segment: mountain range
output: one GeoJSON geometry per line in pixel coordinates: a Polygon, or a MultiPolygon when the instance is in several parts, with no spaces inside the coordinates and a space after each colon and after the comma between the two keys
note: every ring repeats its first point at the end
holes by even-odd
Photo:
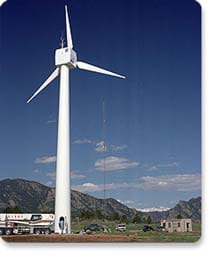
{"type": "MultiPolygon", "coordinates": [[[[141,217],[145,217],[150,216],[154,222],[158,222],[164,218],[176,218],[176,216],[180,215],[185,218],[191,218],[195,221],[200,222],[201,218],[201,197],[193,198],[188,201],[181,201],[173,208],[167,211],[157,212],[158,211],[144,213],[132,208],[130,208],[123,204],[112,198],[100,199],[78,191],[72,190],[71,193],[71,204],[73,215],[85,211],[90,212],[95,212],[98,210],[106,216],[110,216],[115,215],[120,216],[125,215],[128,219],[132,219],[137,214],[141,217]]],[[[6,179],[1,181],[0,182],[0,212],[4,212],[6,208],[12,208],[17,207],[23,212],[27,213],[44,212],[54,212],[55,188],[49,187],[38,182],[21,179],[6,179]]]]}

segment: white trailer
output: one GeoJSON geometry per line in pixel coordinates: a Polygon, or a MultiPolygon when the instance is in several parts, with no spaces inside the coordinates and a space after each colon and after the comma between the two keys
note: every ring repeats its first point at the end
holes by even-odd
{"type": "Polygon", "coordinates": [[[25,214],[27,213],[0,213],[0,235],[22,234],[49,234],[54,232],[54,225],[55,215],[53,214],[32,213],[25,214]]]}

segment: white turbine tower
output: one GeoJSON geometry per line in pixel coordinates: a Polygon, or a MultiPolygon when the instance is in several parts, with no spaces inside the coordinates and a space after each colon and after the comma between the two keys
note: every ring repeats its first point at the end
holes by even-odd
{"type": "Polygon", "coordinates": [[[67,46],[56,50],[55,55],[55,61],[56,69],[40,87],[27,102],[28,103],[35,97],[45,88],[60,74],[59,108],[58,125],[57,152],[56,175],[55,209],[55,232],[67,234],[71,233],[71,198],[70,175],[70,119],[69,88],[69,70],[78,68],[121,78],[125,78],[124,76],[117,74],[81,61],[77,61],[77,55],[73,48],[72,38],[67,6],[65,6],[66,22],[66,26],[67,46]]]}

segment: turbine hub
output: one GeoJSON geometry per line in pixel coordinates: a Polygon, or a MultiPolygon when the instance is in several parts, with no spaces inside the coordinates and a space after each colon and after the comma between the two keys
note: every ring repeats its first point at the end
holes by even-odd
{"type": "Polygon", "coordinates": [[[67,65],[73,68],[74,67],[76,67],[77,57],[77,56],[76,52],[72,49],[68,47],[64,47],[66,48],[61,48],[56,50],[55,55],[55,64],[56,66],[67,65]]]}

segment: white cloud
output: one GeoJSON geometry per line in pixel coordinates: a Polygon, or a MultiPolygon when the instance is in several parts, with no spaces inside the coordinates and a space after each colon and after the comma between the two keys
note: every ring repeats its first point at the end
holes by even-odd
{"type": "Polygon", "coordinates": [[[95,149],[95,151],[100,152],[106,152],[107,151],[107,147],[104,142],[105,141],[99,141],[101,142],[97,142],[95,146],[96,146],[95,149]]]}
{"type": "Polygon", "coordinates": [[[125,204],[133,204],[135,202],[131,200],[126,200],[122,202],[125,204]]]}
{"type": "Polygon", "coordinates": [[[118,199],[117,200],[117,201],[123,204],[127,205],[131,205],[135,204],[135,202],[131,200],[123,200],[125,201],[118,199]]]}
{"type": "Polygon", "coordinates": [[[94,142],[93,141],[86,138],[82,138],[84,139],[78,139],[74,141],[74,144],[93,144],[94,142]]]}
{"type": "Polygon", "coordinates": [[[142,182],[136,185],[137,188],[144,189],[144,190],[151,189],[173,189],[173,190],[185,192],[190,191],[196,191],[200,190],[201,184],[201,175],[199,174],[183,174],[179,175],[173,175],[155,176],[157,177],[149,176],[140,177],[142,182]]]}
{"type": "Polygon", "coordinates": [[[49,172],[45,174],[47,175],[46,176],[50,177],[51,179],[55,179],[56,175],[56,173],[54,172],[49,172]]]}
{"type": "Polygon", "coordinates": [[[155,171],[159,169],[155,166],[150,166],[152,167],[148,168],[148,171],[155,171]]]}
{"type": "Polygon", "coordinates": [[[34,168],[33,173],[37,173],[35,174],[40,173],[40,170],[39,169],[35,169],[34,168]]]}
{"type": "Polygon", "coordinates": [[[35,163],[40,164],[48,164],[56,162],[56,156],[43,156],[45,157],[40,157],[35,159],[35,163]]]}
{"type": "MultiPolygon", "coordinates": [[[[78,173],[78,171],[71,171],[70,175],[71,179],[82,179],[86,177],[87,176],[78,173]]],[[[50,172],[46,173],[46,176],[50,177],[52,180],[55,180],[56,176],[56,172],[50,172]]]]}
{"type": "Polygon", "coordinates": [[[96,142],[95,147],[95,151],[100,152],[105,152],[109,151],[116,152],[121,151],[127,148],[129,146],[125,145],[119,145],[109,144],[109,145],[104,142],[105,141],[99,141],[101,142],[96,142]]]}
{"type": "Polygon", "coordinates": [[[95,167],[97,170],[104,171],[111,171],[127,169],[129,168],[136,167],[140,164],[137,162],[130,161],[129,159],[125,158],[116,157],[112,156],[109,156],[109,157],[101,159],[98,159],[95,163],[95,167]]]}
{"type": "Polygon", "coordinates": [[[52,186],[53,185],[53,181],[49,181],[44,184],[47,186],[52,186]]]}
{"type": "Polygon", "coordinates": [[[79,174],[77,173],[79,172],[71,171],[71,179],[82,179],[86,177],[85,175],[79,174]]]}
{"type": "Polygon", "coordinates": [[[122,151],[123,150],[127,148],[128,146],[124,144],[125,145],[110,145],[111,150],[114,152],[122,151]]]}
{"type": "Polygon", "coordinates": [[[169,210],[171,208],[161,206],[159,207],[145,208],[136,208],[136,210],[143,212],[152,212],[156,211],[160,212],[169,210]]]}
{"type": "Polygon", "coordinates": [[[51,119],[46,122],[48,124],[56,123],[56,119],[51,119]]]}
{"type": "MultiPolygon", "coordinates": [[[[74,185],[73,184],[72,189],[77,190],[83,192],[90,192],[103,191],[104,189],[104,185],[102,184],[86,183],[85,183],[81,185],[74,185]]],[[[105,186],[105,190],[111,190],[127,188],[129,187],[129,184],[127,183],[112,183],[110,184],[106,184],[105,186]]]]}
{"type": "Polygon", "coordinates": [[[148,165],[145,167],[148,167],[148,171],[154,171],[165,168],[174,168],[179,166],[179,163],[175,162],[171,162],[173,163],[159,164],[157,164],[150,167],[148,165]]]}
{"type": "Polygon", "coordinates": [[[105,143],[102,139],[102,141],[93,140],[85,138],[81,139],[78,139],[73,142],[75,144],[88,144],[95,145],[94,151],[95,150],[96,152],[100,152],[100,153],[109,151],[114,152],[122,151],[123,150],[127,148],[128,146],[124,144],[123,145],[119,145],[109,144],[105,143]]]}
{"type": "Polygon", "coordinates": [[[8,1],[6,0],[0,0],[0,7],[5,3],[8,1]]]}
{"type": "MultiPolygon", "coordinates": [[[[201,178],[200,174],[185,174],[183,175],[175,175],[159,176],[155,177],[151,176],[147,176],[140,178],[139,182],[129,183],[123,182],[125,183],[114,183],[106,184],[105,188],[106,190],[129,189],[152,190],[170,190],[175,191],[186,192],[199,191],[200,189],[201,182],[201,178]]],[[[82,192],[91,192],[100,191],[104,190],[104,184],[85,183],[81,185],[76,185],[72,187],[73,189],[78,190],[82,192]]],[[[127,204],[133,202],[131,201],[127,201],[127,204]]],[[[122,202],[126,204],[126,201],[122,202]]]]}

